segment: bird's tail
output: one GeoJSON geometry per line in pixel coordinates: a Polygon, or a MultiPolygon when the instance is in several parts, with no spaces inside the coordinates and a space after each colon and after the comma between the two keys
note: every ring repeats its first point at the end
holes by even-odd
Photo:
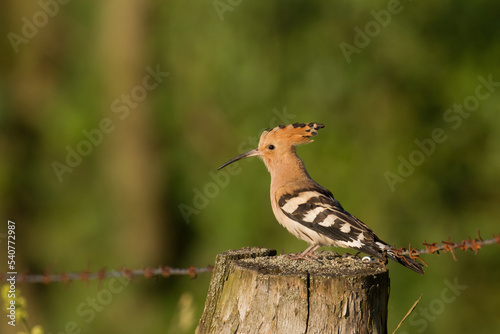
{"type": "Polygon", "coordinates": [[[392,248],[387,250],[387,257],[418,273],[419,274],[424,274],[423,267],[423,265],[415,260],[407,256],[397,255],[396,254],[392,248]]]}
{"type": "Polygon", "coordinates": [[[420,274],[424,274],[423,265],[415,260],[407,256],[401,255],[397,255],[393,247],[384,242],[379,239],[376,239],[375,242],[370,245],[370,247],[364,247],[360,249],[363,252],[372,256],[376,257],[380,259],[386,259],[388,258],[420,274]]]}

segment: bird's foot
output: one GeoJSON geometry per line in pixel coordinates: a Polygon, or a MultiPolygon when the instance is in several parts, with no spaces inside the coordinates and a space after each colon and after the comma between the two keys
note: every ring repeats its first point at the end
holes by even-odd
{"type": "Polygon", "coordinates": [[[319,257],[313,253],[321,246],[317,245],[312,245],[302,252],[298,253],[295,253],[285,254],[286,257],[293,259],[300,259],[310,261],[319,261],[319,257]]]}

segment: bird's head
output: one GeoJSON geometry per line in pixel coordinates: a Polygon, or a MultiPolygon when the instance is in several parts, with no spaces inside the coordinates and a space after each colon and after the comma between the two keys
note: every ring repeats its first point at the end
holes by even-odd
{"type": "Polygon", "coordinates": [[[295,146],[312,142],[311,137],[316,136],[319,129],[323,128],[325,125],[318,123],[296,123],[288,125],[280,125],[272,129],[265,130],[260,137],[258,148],[252,150],[242,154],[230,160],[217,169],[219,170],[232,163],[247,157],[258,156],[263,160],[268,168],[274,164],[281,161],[291,153],[295,154],[295,146]]]}

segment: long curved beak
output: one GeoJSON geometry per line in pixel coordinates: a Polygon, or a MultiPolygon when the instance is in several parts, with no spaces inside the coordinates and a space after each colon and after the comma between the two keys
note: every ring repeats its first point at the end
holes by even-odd
{"type": "Polygon", "coordinates": [[[244,158],[253,156],[257,156],[261,155],[260,151],[257,150],[259,149],[256,149],[249,151],[238,156],[232,159],[225,163],[220,167],[216,170],[220,170],[228,165],[244,158]]]}

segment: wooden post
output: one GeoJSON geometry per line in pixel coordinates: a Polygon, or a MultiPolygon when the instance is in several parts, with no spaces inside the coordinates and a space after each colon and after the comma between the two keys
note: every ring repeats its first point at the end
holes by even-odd
{"type": "Polygon", "coordinates": [[[359,258],[351,256],[344,257],[332,252],[318,251],[319,261],[296,260],[283,256],[276,256],[276,250],[261,248],[245,248],[237,250],[231,250],[217,255],[203,315],[196,330],[197,334],[214,333],[287,333],[387,333],[387,308],[389,292],[389,275],[384,265],[364,262],[359,258]]]}

